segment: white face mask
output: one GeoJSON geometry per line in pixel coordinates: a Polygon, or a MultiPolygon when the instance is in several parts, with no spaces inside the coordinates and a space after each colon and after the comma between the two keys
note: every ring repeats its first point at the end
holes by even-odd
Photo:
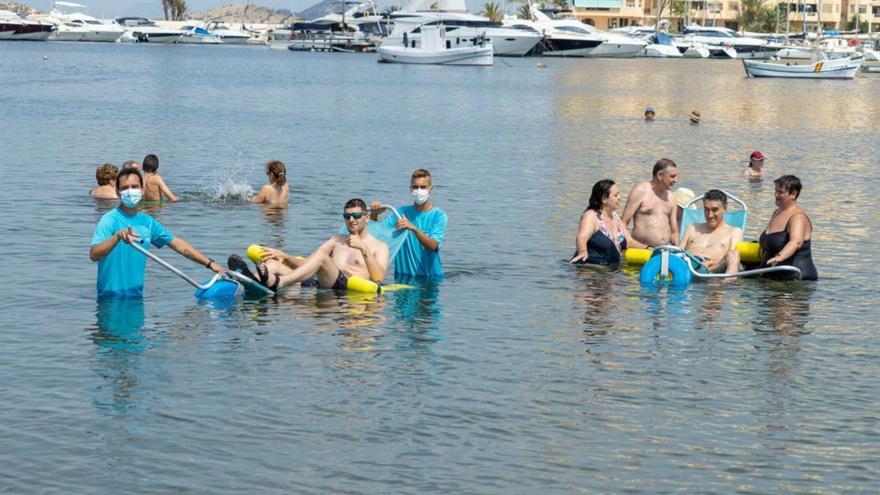
{"type": "Polygon", "coordinates": [[[120,192],[120,197],[122,202],[126,207],[131,208],[135,208],[141,201],[142,197],[142,193],[141,189],[131,188],[120,192]]]}
{"type": "Polygon", "coordinates": [[[412,189],[411,193],[414,198],[414,203],[420,206],[423,205],[427,202],[430,197],[430,193],[428,189],[412,189]]]}

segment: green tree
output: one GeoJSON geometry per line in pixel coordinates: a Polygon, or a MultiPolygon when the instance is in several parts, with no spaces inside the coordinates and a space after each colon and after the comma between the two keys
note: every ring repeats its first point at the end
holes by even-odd
{"type": "Polygon", "coordinates": [[[185,19],[188,8],[187,4],[185,0],[162,0],[162,4],[165,17],[166,20],[180,21],[185,19]]]}
{"type": "Polygon", "coordinates": [[[484,4],[481,14],[488,18],[493,22],[501,22],[503,15],[500,5],[495,3],[493,0],[484,4]]]}
{"type": "MultiPolygon", "coordinates": [[[[759,18],[762,12],[765,8],[765,0],[741,0],[740,7],[737,17],[737,22],[740,28],[743,29],[752,31],[759,30],[759,18]]],[[[770,9],[774,11],[775,16],[775,9],[770,9]]]]}

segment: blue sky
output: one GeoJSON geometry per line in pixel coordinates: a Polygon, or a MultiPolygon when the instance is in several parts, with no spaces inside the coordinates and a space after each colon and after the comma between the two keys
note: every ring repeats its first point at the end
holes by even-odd
{"type": "MultiPolygon", "coordinates": [[[[161,0],[68,0],[87,5],[90,14],[97,17],[142,16],[155,18],[162,17],[161,0]]],[[[316,3],[318,0],[259,0],[252,2],[256,5],[273,8],[284,8],[295,12],[300,11],[316,3]]],[[[195,11],[237,3],[244,3],[244,1],[232,0],[187,0],[189,9],[195,11]]],[[[51,9],[52,0],[18,0],[18,2],[27,4],[44,12],[51,9]]],[[[407,4],[407,0],[374,0],[380,8],[389,5],[397,3],[407,4]]],[[[480,1],[469,0],[468,4],[471,11],[479,10],[480,1]]]]}

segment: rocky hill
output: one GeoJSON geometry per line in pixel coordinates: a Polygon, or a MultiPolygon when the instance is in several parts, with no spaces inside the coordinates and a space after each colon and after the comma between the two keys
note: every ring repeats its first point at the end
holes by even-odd
{"type": "Polygon", "coordinates": [[[27,5],[12,2],[0,1],[0,10],[7,10],[11,11],[16,12],[22,15],[28,15],[41,13],[40,11],[31,7],[27,5]]]}
{"type": "Polygon", "coordinates": [[[243,22],[247,24],[288,24],[300,19],[294,13],[285,9],[272,9],[246,4],[233,4],[195,12],[188,13],[187,17],[191,19],[207,20],[218,19],[231,24],[238,24],[243,22]]]}

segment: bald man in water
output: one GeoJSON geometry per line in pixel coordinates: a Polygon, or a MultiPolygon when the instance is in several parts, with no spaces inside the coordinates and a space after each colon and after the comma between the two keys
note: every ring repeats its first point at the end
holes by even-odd
{"type": "Polygon", "coordinates": [[[627,226],[632,219],[633,225],[631,232],[633,239],[650,247],[668,244],[677,244],[678,236],[678,222],[676,214],[676,204],[672,189],[673,185],[677,182],[678,166],[670,159],[662,158],[654,164],[652,180],[638,183],[632,189],[628,196],[621,220],[627,226]]]}

